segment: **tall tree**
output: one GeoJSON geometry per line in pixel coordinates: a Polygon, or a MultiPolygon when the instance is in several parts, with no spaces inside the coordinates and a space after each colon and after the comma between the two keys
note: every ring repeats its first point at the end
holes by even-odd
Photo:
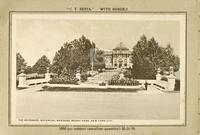
{"type": "Polygon", "coordinates": [[[50,61],[44,54],[35,64],[33,67],[33,71],[39,74],[43,74],[47,72],[47,69],[50,65],[50,61]]]}
{"type": "Polygon", "coordinates": [[[21,73],[23,69],[24,70],[25,70],[26,64],[25,60],[20,53],[17,53],[16,56],[16,63],[17,69],[16,73],[17,75],[21,73]]]}
{"type": "Polygon", "coordinates": [[[91,60],[90,53],[91,49],[95,48],[95,44],[88,39],[84,36],[82,36],[78,39],[74,39],[74,40],[70,42],[66,42],[61,48],[61,49],[57,51],[54,58],[53,57],[53,62],[51,67],[51,71],[58,74],[61,74],[63,69],[66,68],[66,70],[70,70],[71,72],[75,72],[76,69],[80,68],[80,70],[84,71],[90,69],[88,68],[91,68],[90,58],[91,60]]]}
{"type": "Polygon", "coordinates": [[[101,69],[105,68],[105,60],[104,51],[102,50],[97,49],[95,52],[93,58],[94,56],[93,62],[94,68],[97,69],[101,69]]]}

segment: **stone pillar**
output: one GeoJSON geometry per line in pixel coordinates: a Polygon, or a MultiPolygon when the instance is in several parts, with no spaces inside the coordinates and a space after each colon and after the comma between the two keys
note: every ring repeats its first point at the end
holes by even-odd
{"type": "Polygon", "coordinates": [[[175,76],[174,75],[172,76],[168,76],[168,90],[170,91],[174,91],[175,85],[175,76]]]}
{"type": "Polygon", "coordinates": [[[156,81],[160,81],[162,76],[160,73],[160,68],[158,68],[156,77],[156,81]]]}
{"type": "Polygon", "coordinates": [[[174,76],[174,72],[173,67],[170,67],[170,75],[168,77],[168,90],[170,91],[174,91],[175,85],[175,81],[176,77],[174,76]]]}
{"type": "Polygon", "coordinates": [[[49,68],[47,68],[47,73],[45,73],[45,78],[47,81],[48,82],[49,82],[51,78],[50,77],[49,68]]]}
{"type": "Polygon", "coordinates": [[[19,83],[17,87],[20,88],[27,88],[28,86],[26,82],[26,73],[25,75],[22,71],[22,73],[18,75],[19,81],[19,83]]]}

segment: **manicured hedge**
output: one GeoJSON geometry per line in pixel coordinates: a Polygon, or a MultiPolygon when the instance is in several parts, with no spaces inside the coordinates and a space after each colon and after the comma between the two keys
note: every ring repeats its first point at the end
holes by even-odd
{"type": "Polygon", "coordinates": [[[66,77],[56,77],[52,78],[49,82],[49,83],[54,84],[78,84],[78,79],[77,79],[74,77],[70,78],[66,77]]]}

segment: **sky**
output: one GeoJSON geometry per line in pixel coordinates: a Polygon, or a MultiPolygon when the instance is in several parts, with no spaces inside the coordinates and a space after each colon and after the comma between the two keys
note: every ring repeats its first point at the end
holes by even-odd
{"type": "Polygon", "coordinates": [[[95,43],[98,48],[107,50],[111,50],[117,46],[121,41],[131,50],[143,34],[147,36],[147,39],[154,37],[159,44],[161,46],[165,47],[169,42],[174,49],[174,53],[179,56],[180,36],[180,26],[178,21],[163,21],[153,20],[149,21],[141,20],[88,20],[69,20],[59,19],[55,20],[43,19],[18,19],[16,22],[16,49],[23,57],[26,61],[28,65],[32,66],[42,55],[46,55],[51,61],[57,52],[65,42],[69,42],[80,37],[83,35],[85,36],[95,43]]]}

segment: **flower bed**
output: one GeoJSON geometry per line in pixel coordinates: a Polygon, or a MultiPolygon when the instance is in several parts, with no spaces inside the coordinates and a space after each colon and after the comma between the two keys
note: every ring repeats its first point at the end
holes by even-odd
{"type": "Polygon", "coordinates": [[[136,86],[140,85],[139,81],[138,81],[134,79],[126,78],[120,79],[119,73],[115,75],[114,75],[111,80],[108,81],[108,85],[112,85],[127,86],[136,86]]]}

